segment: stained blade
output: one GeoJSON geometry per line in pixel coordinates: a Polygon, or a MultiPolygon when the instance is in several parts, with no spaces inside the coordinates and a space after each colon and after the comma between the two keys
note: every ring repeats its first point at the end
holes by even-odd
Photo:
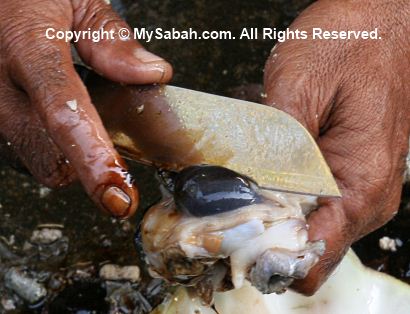
{"type": "Polygon", "coordinates": [[[332,174],[314,140],[303,126],[286,113],[264,105],[204,93],[171,86],[152,86],[140,87],[122,86],[99,79],[95,79],[87,84],[94,102],[115,144],[130,158],[169,169],[177,169],[195,164],[210,164],[223,166],[248,176],[257,182],[260,186],[271,189],[307,194],[327,196],[341,196],[332,174]]]}

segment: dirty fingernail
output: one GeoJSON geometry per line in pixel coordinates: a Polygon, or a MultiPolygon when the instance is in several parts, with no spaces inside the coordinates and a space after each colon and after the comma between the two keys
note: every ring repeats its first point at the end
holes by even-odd
{"type": "Polygon", "coordinates": [[[149,63],[153,62],[164,61],[162,58],[148,51],[143,48],[137,48],[134,53],[134,56],[141,61],[145,63],[149,63]]]}
{"type": "Polygon", "coordinates": [[[130,197],[120,188],[115,186],[111,186],[106,189],[102,196],[101,201],[106,210],[107,210],[114,215],[119,217],[127,215],[128,211],[130,207],[131,203],[130,197]]]}

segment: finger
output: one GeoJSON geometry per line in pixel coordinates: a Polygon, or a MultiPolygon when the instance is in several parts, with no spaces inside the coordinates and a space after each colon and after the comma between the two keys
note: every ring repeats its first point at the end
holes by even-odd
{"type": "Polygon", "coordinates": [[[342,132],[335,127],[335,130],[329,130],[327,134],[319,139],[319,143],[339,185],[343,199],[321,198],[318,201],[319,208],[310,214],[307,222],[309,226],[309,241],[326,240],[326,251],[319,261],[310,271],[307,277],[294,283],[293,288],[299,292],[307,295],[311,295],[316,292],[340,262],[352,243],[388,222],[396,213],[400,201],[401,191],[401,176],[400,171],[392,171],[385,165],[394,165],[400,158],[396,159],[389,149],[383,148],[387,144],[380,140],[380,145],[369,145],[366,136],[352,132],[348,134],[342,132]],[[375,149],[381,159],[368,157],[376,155],[375,149]],[[366,162],[358,162],[361,156],[366,159],[366,162]],[[333,131],[341,137],[335,139],[333,131]],[[351,141],[352,137],[358,139],[356,143],[351,141]],[[349,152],[342,151],[348,146],[349,152]],[[389,156],[380,156],[385,154],[389,156]]]}
{"type": "Polygon", "coordinates": [[[317,290],[337,265],[350,245],[365,235],[382,226],[394,216],[399,206],[404,165],[407,148],[408,132],[402,113],[398,111],[405,106],[396,106],[388,102],[394,99],[384,97],[376,92],[382,90],[373,83],[368,83],[363,90],[354,93],[341,87],[336,98],[332,116],[328,120],[328,128],[317,141],[330,167],[343,195],[343,199],[319,199],[319,209],[311,214],[308,219],[309,228],[309,239],[313,240],[324,239],[327,245],[326,252],[319,262],[311,271],[306,279],[298,282],[296,287],[300,293],[311,294],[317,290]],[[379,108],[387,108],[382,114],[373,115],[379,108]],[[391,127],[386,131],[386,125],[391,127]]]}
{"type": "Polygon", "coordinates": [[[5,149],[8,149],[14,158],[18,157],[20,161],[38,181],[47,186],[52,188],[56,188],[64,186],[75,180],[76,176],[70,164],[66,162],[66,158],[51,139],[48,134],[35,111],[29,105],[29,101],[26,95],[10,86],[1,85],[0,90],[0,131],[2,139],[5,141],[5,149]]]}
{"type": "Polygon", "coordinates": [[[14,43],[8,48],[9,56],[13,56],[8,63],[15,82],[21,86],[29,95],[30,103],[34,105],[53,140],[62,151],[74,168],[89,195],[102,208],[116,216],[127,217],[135,211],[138,201],[138,195],[136,189],[132,186],[131,178],[126,169],[126,165],[115,150],[90,99],[86,90],[73,67],[69,45],[64,42],[47,41],[37,34],[21,35],[20,41],[14,43]],[[21,48],[22,42],[29,47],[37,47],[36,51],[21,48]]]}
{"type": "Polygon", "coordinates": [[[129,26],[114,12],[109,4],[103,0],[91,0],[87,1],[73,0],[74,13],[74,29],[78,31],[86,31],[91,30],[91,32],[101,31],[110,32],[114,35],[115,39],[105,39],[94,43],[91,39],[82,39],[75,45],[78,51],[83,60],[101,74],[106,77],[112,80],[130,84],[166,83],[172,78],[172,69],[171,65],[161,58],[147,51],[136,41],[130,38],[122,40],[119,36],[120,30],[126,29],[132,38],[132,32],[129,26]]]}
{"type": "Polygon", "coordinates": [[[302,280],[297,280],[293,283],[292,288],[300,293],[309,296],[314,294],[333,271],[342,259],[353,241],[349,224],[344,212],[343,205],[340,200],[326,200],[327,204],[321,203],[317,211],[312,212],[308,219],[309,233],[309,241],[324,240],[326,245],[326,249],[324,255],[320,257],[318,263],[313,266],[306,277],[302,280]]]}

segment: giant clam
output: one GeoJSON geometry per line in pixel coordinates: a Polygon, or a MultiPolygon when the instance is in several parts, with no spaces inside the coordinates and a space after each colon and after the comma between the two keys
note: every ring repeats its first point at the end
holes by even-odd
{"type": "Polygon", "coordinates": [[[225,168],[214,166],[193,166],[184,170],[172,179],[172,194],[166,191],[161,202],[150,208],[144,217],[141,228],[143,246],[152,275],[164,278],[170,282],[196,287],[196,292],[210,303],[213,291],[222,291],[242,287],[245,280],[249,280],[262,293],[283,292],[295,278],[304,278],[309,270],[318,260],[324,249],[324,242],[309,242],[305,216],[315,203],[315,197],[261,189],[248,178],[225,168]]]}
{"type": "Polygon", "coordinates": [[[364,313],[375,314],[393,313],[398,314],[408,314],[410,307],[410,289],[409,285],[383,273],[364,267],[353,251],[349,250],[340,265],[314,296],[309,297],[290,291],[285,294],[279,295],[274,294],[264,295],[248,284],[239,289],[216,294],[213,308],[204,306],[199,298],[192,295],[184,288],[180,288],[160,305],[152,314],[173,314],[177,313],[192,314],[198,313],[209,314],[247,314],[251,313],[266,314],[346,314],[360,314],[364,313]]]}

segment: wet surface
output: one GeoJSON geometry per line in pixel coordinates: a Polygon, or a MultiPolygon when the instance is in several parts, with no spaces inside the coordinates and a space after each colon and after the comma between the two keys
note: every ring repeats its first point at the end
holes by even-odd
{"type": "Polygon", "coordinates": [[[137,160],[144,160],[148,164],[153,164],[165,168],[173,168],[177,165],[201,164],[202,154],[194,148],[194,140],[185,133],[177,116],[171,109],[164,88],[158,85],[142,86],[125,86],[113,83],[95,74],[90,72],[84,80],[88,88],[93,101],[111,137],[122,154],[137,160]],[[119,104],[112,107],[112,103],[119,104]]]}
{"type": "Polygon", "coordinates": [[[184,169],[176,175],[175,179],[174,194],[174,198],[177,208],[183,211],[187,214],[199,217],[205,217],[229,211],[233,211],[239,208],[260,202],[261,200],[257,193],[257,186],[248,178],[228,169],[222,167],[205,165],[206,166],[192,166],[184,169]]]}
{"type": "MultiPolygon", "coordinates": [[[[98,278],[99,266],[107,262],[123,265],[131,265],[140,263],[132,240],[140,217],[133,217],[129,223],[113,219],[100,213],[87,197],[81,187],[77,185],[58,191],[51,191],[39,185],[31,178],[21,174],[1,163],[0,168],[0,270],[1,278],[12,266],[22,272],[23,276],[34,277],[49,290],[46,306],[31,310],[0,279],[0,314],[8,308],[8,313],[25,313],[42,311],[46,313],[75,313],[82,309],[86,313],[104,313],[111,309],[124,314],[136,309],[136,313],[145,313],[160,300],[162,293],[159,281],[151,281],[142,267],[142,281],[135,284],[106,282],[98,278]],[[50,243],[32,243],[40,240],[32,239],[33,231],[41,224],[47,224],[52,229],[62,229],[62,237],[52,238],[50,243]],[[103,300],[109,295],[108,302],[103,300]]],[[[163,40],[145,44],[153,51],[168,59],[175,67],[174,85],[223,95],[249,98],[246,94],[251,94],[256,100],[263,75],[263,65],[274,43],[270,41],[228,41],[224,40],[204,41],[163,40]]],[[[285,27],[309,1],[237,1],[234,6],[228,1],[211,2],[203,0],[189,2],[180,0],[172,1],[139,1],[125,0],[122,6],[115,0],[114,5],[125,15],[132,26],[146,27],[151,29],[155,26],[170,29],[174,27],[182,30],[192,27],[198,30],[238,30],[244,27],[285,27]]],[[[355,248],[364,262],[374,268],[391,274],[410,283],[410,187],[406,187],[400,212],[392,222],[360,241],[355,248]],[[379,239],[384,236],[401,240],[396,252],[383,251],[379,247],[379,239]]],[[[141,196],[140,208],[145,209],[158,200],[160,194],[154,176],[154,170],[147,167],[133,165],[133,171],[141,196]]]]}

